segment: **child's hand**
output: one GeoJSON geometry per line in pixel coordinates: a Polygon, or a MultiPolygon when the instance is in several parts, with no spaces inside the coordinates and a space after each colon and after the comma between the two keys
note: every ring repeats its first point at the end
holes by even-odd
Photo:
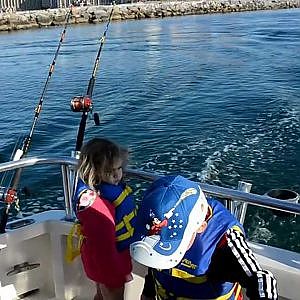
{"type": "Polygon", "coordinates": [[[133,280],[133,277],[131,273],[125,276],[127,277],[125,278],[126,282],[129,282],[133,280]]]}

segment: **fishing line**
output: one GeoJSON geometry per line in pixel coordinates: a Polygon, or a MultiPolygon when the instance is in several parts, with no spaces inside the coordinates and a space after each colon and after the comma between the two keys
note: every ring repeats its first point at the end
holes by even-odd
{"type": "MultiPolygon", "coordinates": [[[[20,147],[14,152],[13,157],[13,161],[18,160],[24,157],[28,152],[36,125],[41,112],[44,99],[49,83],[55,68],[56,60],[58,56],[60,49],[65,37],[66,30],[69,24],[70,19],[72,14],[72,5],[70,8],[66,16],[65,20],[65,24],[61,34],[59,42],[53,59],[49,69],[48,75],[43,88],[38,104],[35,109],[35,112],[32,124],[29,133],[23,140],[22,147],[20,147]]],[[[5,206],[2,210],[0,217],[0,233],[4,233],[8,217],[9,210],[12,204],[15,203],[15,207],[19,212],[19,200],[17,196],[17,188],[21,177],[22,167],[14,171],[10,183],[9,187],[3,194],[1,199],[5,201],[5,206]]]]}
{"type": "MultiPolygon", "coordinates": [[[[75,96],[71,101],[70,105],[73,112],[82,112],[82,115],[77,135],[75,151],[72,155],[76,157],[81,149],[83,142],[87,119],[89,113],[92,113],[93,107],[92,97],[93,93],[96,76],[99,66],[100,61],[100,57],[110,23],[112,19],[113,13],[115,6],[115,2],[113,2],[113,6],[110,13],[105,29],[101,38],[100,39],[100,44],[97,55],[95,60],[93,69],[92,74],[89,80],[87,91],[85,96],[75,96]]],[[[95,125],[99,125],[100,123],[99,115],[95,112],[93,116],[95,125]]]]}

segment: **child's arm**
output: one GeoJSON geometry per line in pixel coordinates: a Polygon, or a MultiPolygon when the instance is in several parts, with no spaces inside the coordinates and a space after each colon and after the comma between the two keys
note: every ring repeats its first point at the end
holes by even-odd
{"type": "Polygon", "coordinates": [[[261,300],[276,300],[278,297],[276,280],[271,272],[262,269],[248,245],[243,234],[240,232],[233,229],[229,229],[219,245],[212,258],[208,273],[209,278],[217,280],[221,280],[240,283],[246,290],[247,295],[250,299],[261,300]]]}

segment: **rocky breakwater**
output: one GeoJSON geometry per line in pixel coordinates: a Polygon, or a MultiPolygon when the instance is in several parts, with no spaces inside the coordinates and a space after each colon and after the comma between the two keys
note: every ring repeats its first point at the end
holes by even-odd
{"type": "MultiPolygon", "coordinates": [[[[128,4],[117,5],[114,10],[113,16],[113,20],[141,19],[197,14],[222,13],[261,10],[266,10],[290,8],[300,8],[300,0],[233,0],[200,0],[198,1],[169,1],[143,2],[128,4]]],[[[59,8],[61,9],[53,9],[17,12],[11,13],[0,13],[0,31],[6,31],[36,28],[48,26],[56,26],[64,24],[68,9],[59,8]]],[[[73,15],[70,22],[71,24],[94,23],[103,22],[107,20],[112,6],[86,6],[84,7],[77,7],[73,9],[73,15]]]]}

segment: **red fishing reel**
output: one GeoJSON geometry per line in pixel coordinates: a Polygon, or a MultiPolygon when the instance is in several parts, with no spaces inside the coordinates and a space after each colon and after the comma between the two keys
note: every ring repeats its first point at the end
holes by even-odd
{"type": "Polygon", "coordinates": [[[18,199],[16,190],[10,188],[10,189],[7,190],[4,196],[4,199],[5,203],[10,204],[14,202],[18,199]]]}
{"type": "Polygon", "coordinates": [[[92,103],[92,99],[88,96],[75,96],[71,101],[70,106],[72,111],[75,112],[91,112],[93,107],[92,103]]]}
{"type": "MultiPolygon", "coordinates": [[[[74,112],[88,112],[92,113],[93,106],[92,101],[92,99],[88,96],[76,96],[71,100],[70,104],[71,110],[74,112]]],[[[94,112],[93,116],[96,127],[97,126],[100,124],[100,119],[98,114],[94,112]]]]}

